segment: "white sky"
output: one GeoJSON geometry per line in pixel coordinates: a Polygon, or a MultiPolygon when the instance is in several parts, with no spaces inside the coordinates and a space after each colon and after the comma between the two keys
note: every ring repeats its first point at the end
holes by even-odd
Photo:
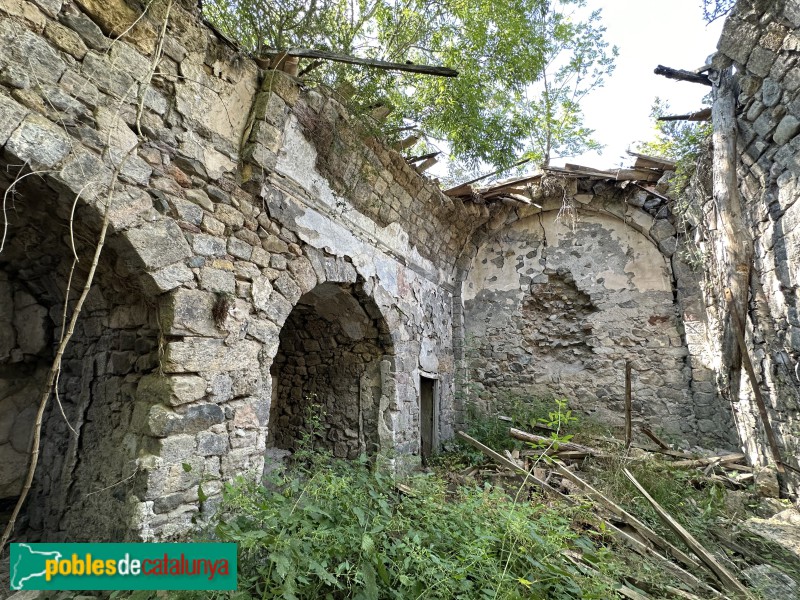
{"type": "Polygon", "coordinates": [[[595,139],[606,146],[599,157],[596,152],[554,161],[552,165],[559,166],[566,162],[598,168],[618,167],[622,159],[627,165],[630,158],[624,153],[632,142],[653,138],[653,126],[649,114],[656,95],[669,101],[671,114],[691,112],[702,107],[702,98],[711,89],[707,86],[670,80],[652,73],[658,63],[672,68],[692,70],[700,67],[715,50],[724,19],[719,19],[707,26],[702,17],[701,0],[589,0],[588,8],[602,8],[602,20],[607,29],[606,40],[619,48],[616,69],[603,88],[593,91],[583,102],[586,125],[595,130],[595,139]]]}

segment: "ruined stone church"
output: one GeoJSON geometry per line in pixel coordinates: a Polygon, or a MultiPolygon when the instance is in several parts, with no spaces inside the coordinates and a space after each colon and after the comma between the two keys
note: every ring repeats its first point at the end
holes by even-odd
{"type": "MultiPolygon", "coordinates": [[[[321,438],[336,457],[382,456],[397,469],[412,467],[437,450],[465,421],[467,401],[504,395],[568,398],[572,410],[615,425],[622,417],[626,361],[633,367],[634,422],[681,443],[745,451],[753,465],[773,461],[747,376],[733,397],[721,390],[720,321],[692,252],[715,253],[716,206],[698,183],[700,214],[689,226],[677,219],[669,195],[670,163],[641,157],[634,169],[617,172],[553,169],[520,180],[444,191],[396,152],[367,135],[339,104],[281,71],[260,69],[204,25],[193,1],[176,1],[162,34],[164,8],[155,2],[143,17],[137,2],[121,0],[3,0],[0,14],[0,499],[15,499],[23,489],[33,435],[41,419],[41,451],[26,510],[27,528],[50,541],[169,539],[190,530],[194,519],[213,513],[224,483],[239,475],[258,476],[298,446],[310,411],[323,415],[321,438]],[[42,392],[64,336],[70,336],[47,408],[39,415],[42,392]],[[69,318],[78,303],[82,308],[73,329],[69,318]],[[85,299],[80,298],[88,277],[94,281],[85,299]]],[[[796,494],[800,413],[800,270],[800,10],[796,2],[742,0],[726,25],[711,70],[733,69],[736,84],[737,170],[742,213],[754,250],[744,329],[749,356],[785,465],[784,490],[796,494]]]]}

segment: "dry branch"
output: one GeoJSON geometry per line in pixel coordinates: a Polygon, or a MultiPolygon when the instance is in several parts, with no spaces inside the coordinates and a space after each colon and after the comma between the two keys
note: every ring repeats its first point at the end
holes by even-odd
{"type": "Polygon", "coordinates": [[[705,108],[691,113],[680,115],[674,115],[662,116],[657,118],[658,121],[677,121],[681,120],[688,121],[707,121],[711,120],[711,116],[712,108],[705,108]]]}
{"type": "Polygon", "coordinates": [[[672,450],[669,446],[654,434],[649,428],[643,426],[639,429],[650,439],[662,450],[672,450]]]}

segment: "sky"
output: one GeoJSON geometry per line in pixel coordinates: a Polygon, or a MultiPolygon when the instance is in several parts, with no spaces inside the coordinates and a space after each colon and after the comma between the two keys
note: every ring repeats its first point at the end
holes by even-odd
{"type": "Polygon", "coordinates": [[[698,84],[674,81],[652,73],[658,64],[674,68],[692,70],[704,65],[708,56],[714,53],[724,19],[719,19],[707,26],[702,17],[701,0],[589,0],[588,8],[602,8],[602,20],[607,29],[606,40],[620,49],[616,68],[603,88],[594,91],[583,100],[585,124],[595,130],[595,139],[606,146],[601,155],[594,152],[567,159],[553,160],[553,166],[562,166],[565,162],[603,169],[619,166],[621,159],[626,166],[631,158],[624,153],[633,141],[653,139],[654,132],[650,111],[656,96],[669,101],[671,114],[689,113],[702,108],[702,98],[711,89],[698,84]]]}

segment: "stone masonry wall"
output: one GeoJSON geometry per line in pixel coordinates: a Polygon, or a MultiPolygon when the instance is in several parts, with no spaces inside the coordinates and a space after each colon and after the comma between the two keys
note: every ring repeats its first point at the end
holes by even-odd
{"type": "MultiPolygon", "coordinates": [[[[726,22],[714,61],[716,68],[734,67],[739,91],[737,107],[738,130],[737,147],[740,157],[738,174],[747,220],[753,235],[755,259],[746,335],[763,393],[768,401],[768,410],[784,460],[797,468],[800,451],[800,382],[798,368],[800,353],[800,228],[800,119],[800,6],[796,1],[741,0],[726,22]]],[[[749,383],[745,381],[740,398],[736,399],[737,421],[742,443],[753,461],[764,463],[768,454],[749,383]]],[[[706,204],[706,220],[713,225],[712,207],[706,204]]],[[[787,484],[794,478],[788,472],[787,484]]],[[[796,490],[796,483],[788,485],[796,490]]]]}
{"type": "Polygon", "coordinates": [[[642,190],[622,190],[601,181],[569,183],[557,195],[544,198],[542,212],[528,206],[495,232],[482,235],[463,285],[465,337],[464,353],[467,358],[470,385],[483,397],[567,398],[572,408],[601,422],[621,425],[624,419],[625,360],[632,360],[634,418],[670,439],[712,447],[730,447],[732,426],[716,396],[697,390],[695,378],[705,378],[701,368],[693,368],[680,315],[674,302],[671,258],[676,248],[676,232],[669,210],[663,200],[642,190]]]}
{"type": "MultiPolygon", "coordinates": [[[[419,451],[419,371],[439,376],[441,438],[451,436],[455,415],[451,313],[455,279],[453,266],[472,229],[489,218],[488,208],[443,197],[433,184],[418,177],[398,154],[365,139],[339,105],[280,73],[262,71],[215,37],[198,19],[195,2],[183,0],[172,5],[161,55],[154,57],[167,3],[155,0],[141,20],[138,4],[115,0],[38,0],[0,4],[0,165],[5,175],[1,187],[13,196],[8,245],[0,255],[1,272],[29,287],[38,227],[50,241],[42,251],[58,274],[30,295],[59,324],[73,243],[80,258],[78,283],[84,280],[108,199],[109,234],[100,261],[95,290],[98,300],[86,307],[66,360],[59,390],[67,422],[80,425],[71,433],[53,402],[46,415],[43,454],[29,507],[30,523],[42,538],[80,541],[167,538],[185,533],[195,517],[213,512],[224,481],[245,472],[258,476],[263,468],[272,398],[271,364],[279,349],[281,329],[301,297],[323,284],[358,285],[384,324],[393,352],[371,377],[382,382],[376,408],[380,449],[413,458],[419,451]],[[208,499],[197,499],[200,482],[208,499]]],[[[1,372],[0,390],[14,389],[23,371],[21,362],[1,372]]],[[[22,399],[13,396],[14,409],[37,401],[32,390],[22,399]]],[[[44,356],[51,352],[60,332],[55,325],[44,356]]]]}

